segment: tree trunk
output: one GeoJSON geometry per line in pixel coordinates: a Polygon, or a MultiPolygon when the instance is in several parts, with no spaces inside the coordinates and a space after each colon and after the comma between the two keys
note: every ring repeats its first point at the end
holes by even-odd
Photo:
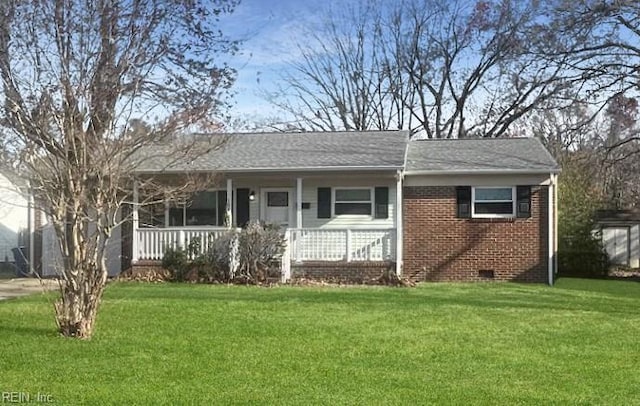
{"type": "Polygon", "coordinates": [[[62,282],[60,287],[61,297],[54,303],[56,321],[60,334],[66,337],[71,337],[83,339],[90,339],[94,331],[95,322],[97,313],[101,300],[106,280],[106,271],[101,271],[97,269],[91,270],[77,270],[86,277],[78,278],[78,281],[62,282]]]}

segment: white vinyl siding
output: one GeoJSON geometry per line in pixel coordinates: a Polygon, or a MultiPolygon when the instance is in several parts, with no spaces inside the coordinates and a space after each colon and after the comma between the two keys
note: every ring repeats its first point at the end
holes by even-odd
{"type": "MultiPolygon", "coordinates": [[[[396,181],[391,177],[381,179],[377,176],[360,176],[350,179],[345,177],[335,178],[310,177],[306,178],[303,174],[302,179],[302,203],[309,203],[309,209],[302,209],[303,228],[396,228],[395,221],[396,181]],[[329,187],[333,189],[369,188],[371,192],[371,199],[375,200],[374,187],[389,187],[388,219],[375,219],[373,215],[339,216],[332,216],[332,218],[317,218],[317,191],[318,187],[329,187]]],[[[261,218],[261,189],[269,189],[290,188],[294,207],[294,221],[296,202],[296,177],[281,179],[270,179],[266,178],[233,180],[234,198],[235,203],[235,189],[240,188],[246,188],[255,192],[256,199],[249,204],[249,217],[252,222],[261,218]]]]}
{"type": "Polygon", "coordinates": [[[342,180],[334,182],[314,179],[307,180],[303,179],[303,189],[302,198],[303,202],[310,203],[310,209],[302,209],[303,221],[303,227],[308,228],[395,228],[395,220],[396,186],[395,180],[376,181],[376,178],[366,179],[342,180]],[[334,210],[334,202],[333,197],[335,188],[341,189],[358,188],[368,187],[371,191],[371,200],[375,199],[373,191],[375,187],[389,187],[388,219],[377,219],[373,218],[373,211],[371,215],[332,215],[332,218],[317,218],[317,187],[332,187],[332,214],[334,210]]]}
{"type": "Polygon", "coordinates": [[[20,233],[26,231],[28,226],[27,222],[28,218],[27,199],[6,177],[0,174],[0,262],[8,261],[13,263],[14,259],[12,249],[18,247],[20,233]]]}

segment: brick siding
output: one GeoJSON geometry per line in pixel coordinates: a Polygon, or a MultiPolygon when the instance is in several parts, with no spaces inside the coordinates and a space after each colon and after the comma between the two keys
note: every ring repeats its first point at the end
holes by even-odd
{"type": "Polygon", "coordinates": [[[404,215],[404,253],[403,276],[413,281],[479,281],[483,280],[547,282],[547,240],[548,236],[547,207],[548,188],[544,186],[533,186],[531,197],[531,217],[524,219],[465,219],[456,217],[456,192],[453,186],[404,187],[403,211],[404,215]]]}
{"type": "Polygon", "coordinates": [[[395,263],[381,261],[377,262],[315,262],[292,263],[291,272],[292,281],[303,279],[320,280],[333,283],[355,283],[359,284],[373,282],[382,276],[384,272],[395,267],[395,263]]]}

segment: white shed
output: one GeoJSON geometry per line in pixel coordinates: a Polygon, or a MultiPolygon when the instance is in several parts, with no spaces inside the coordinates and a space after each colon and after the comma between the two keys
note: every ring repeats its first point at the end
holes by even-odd
{"type": "Polygon", "coordinates": [[[640,268],[640,210],[601,210],[596,213],[596,221],[598,230],[601,236],[603,245],[608,255],[612,265],[616,265],[627,266],[631,268],[640,268]]]}

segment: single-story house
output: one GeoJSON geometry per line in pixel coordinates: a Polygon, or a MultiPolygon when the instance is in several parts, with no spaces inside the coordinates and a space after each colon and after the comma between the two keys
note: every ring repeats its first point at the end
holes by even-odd
{"type": "MultiPolygon", "coordinates": [[[[407,131],[371,131],[367,132],[325,132],[233,134],[223,149],[205,154],[191,161],[167,165],[169,148],[158,145],[147,149],[148,158],[136,171],[137,178],[178,179],[185,173],[218,173],[221,186],[195,194],[189,203],[168,201],[149,206],[133,205],[131,228],[122,233],[122,268],[158,266],[166,246],[173,244],[184,246],[194,237],[214,238],[225,230],[225,222],[240,228],[251,219],[280,224],[286,231],[288,246],[282,277],[284,281],[297,278],[362,279],[380,275],[381,271],[392,267],[398,275],[417,281],[449,281],[508,280],[553,283],[557,245],[556,196],[558,165],[539,140],[530,138],[435,140],[410,140],[407,131]]],[[[134,202],[140,202],[140,191],[134,186],[134,202]]]]}
{"type": "Polygon", "coordinates": [[[595,213],[596,229],[612,265],[626,266],[630,268],[640,268],[640,210],[626,209],[628,210],[600,210],[595,213]]]}

